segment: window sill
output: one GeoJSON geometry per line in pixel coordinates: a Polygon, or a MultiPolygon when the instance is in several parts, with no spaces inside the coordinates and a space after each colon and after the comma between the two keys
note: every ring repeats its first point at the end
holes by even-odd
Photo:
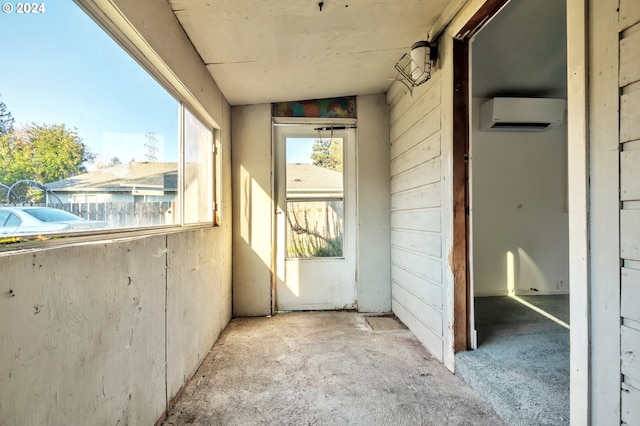
{"type": "MultiPolygon", "coordinates": [[[[218,229],[221,227],[211,222],[179,226],[164,226],[143,228],[125,229],[115,229],[107,232],[103,231],[85,232],[81,232],[73,234],[54,234],[38,235],[19,237],[22,241],[18,242],[0,243],[0,256],[8,255],[28,251],[35,251],[61,247],[66,247],[81,244],[102,243],[152,236],[173,234],[202,229],[218,229]]],[[[4,240],[9,240],[15,237],[0,238],[0,242],[4,240]]]]}

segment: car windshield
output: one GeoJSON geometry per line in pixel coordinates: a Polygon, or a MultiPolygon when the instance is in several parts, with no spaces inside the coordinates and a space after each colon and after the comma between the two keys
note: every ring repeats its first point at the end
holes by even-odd
{"type": "Polygon", "coordinates": [[[79,221],[84,219],[79,217],[65,211],[56,209],[24,209],[23,211],[36,218],[44,222],[50,222],[73,221],[79,221]]]}

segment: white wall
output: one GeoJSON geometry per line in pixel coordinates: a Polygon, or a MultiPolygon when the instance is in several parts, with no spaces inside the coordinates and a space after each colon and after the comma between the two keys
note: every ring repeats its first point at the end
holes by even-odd
{"type": "Polygon", "coordinates": [[[442,96],[446,87],[443,82],[443,70],[438,68],[428,82],[414,89],[412,94],[401,83],[394,83],[387,94],[387,100],[390,105],[391,167],[391,268],[393,312],[411,329],[425,347],[439,360],[445,361],[445,354],[453,351],[445,348],[448,331],[445,308],[447,289],[451,284],[448,280],[447,243],[445,235],[447,209],[443,207],[451,177],[445,153],[450,152],[451,141],[443,140],[443,117],[442,96]]]}
{"type": "MultiPolygon", "coordinates": [[[[234,207],[233,262],[234,266],[233,287],[233,311],[235,316],[256,316],[271,314],[272,232],[272,206],[271,171],[272,163],[271,140],[271,106],[267,104],[232,107],[233,139],[233,203],[234,207]]],[[[358,124],[356,146],[358,210],[357,246],[359,251],[357,263],[358,289],[358,310],[368,312],[390,311],[389,262],[389,177],[388,110],[382,94],[357,97],[358,124]]]]}
{"type": "Polygon", "coordinates": [[[233,221],[233,316],[262,316],[271,314],[272,224],[272,197],[271,170],[272,166],[271,137],[271,104],[265,104],[246,106],[237,106],[232,108],[232,139],[233,221]]]}
{"type": "Polygon", "coordinates": [[[476,296],[506,295],[510,278],[517,294],[541,294],[568,293],[568,258],[569,252],[566,159],[566,122],[557,128],[542,132],[514,132],[480,131],[478,124],[479,107],[486,99],[474,99],[472,105],[471,170],[471,207],[473,258],[473,277],[476,296]],[[513,255],[512,270],[508,264],[508,252],[513,255]]]}
{"type": "MultiPolygon", "coordinates": [[[[640,84],[640,32],[640,4],[627,1],[621,2],[619,21],[621,33],[619,44],[620,68],[618,85],[621,89],[620,106],[620,141],[622,145],[620,156],[620,199],[621,203],[620,220],[620,257],[623,261],[621,272],[621,307],[620,314],[622,318],[621,335],[621,371],[623,379],[621,385],[621,400],[622,421],[628,425],[640,423],[640,348],[640,307],[638,303],[640,296],[640,84]]],[[[617,371],[611,373],[612,378],[617,371]]],[[[612,39],[615,34],[609,34],[612,39]]]]}
{"type": "Polygon", "coordinates": [[[357,251],[358,291],[358,310],[362,312],[387,312],[391,310],[390,247],[389,240],[390,236],[389,157],[390,153],[389,134],[389,110],[384,94],[357,97],[358,126],[357,135],[357,153],[358,243],[357,251]]]}
{"type": "Polygon", "coordinates": [[[0,360],[0,424],[153,424],[166,410],[168,402],[191,376],[231,317],[231,255],[230,126],[229,105],[219,91],[166,3],[150,0],[134,2],[118,0],[129,21],[157,54],[173,68],[175,74],[200,102],[204,110],[222,127],[221,140],[222,165],[221,227],[84,242],[65,241],[61,244],[0,254],[0,360]]]}

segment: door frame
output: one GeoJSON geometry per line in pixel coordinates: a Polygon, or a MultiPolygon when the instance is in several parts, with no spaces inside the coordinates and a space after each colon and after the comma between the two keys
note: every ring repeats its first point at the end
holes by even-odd
{"type": "Polygon", "coordinates": [[[487,0],[457,32],[453,42],[453,110],[452,114],[454,125],[453,130],[452,162],[453,208],[453,241],[451,266],[454,278],[454,352],[464,351],[472,348],[473,331],[473,300],[470,261],[470,256],[469,181],[470,101],[470,39],[504,7],[510,0],[487,0]]]}
{"type": "MultiPolygon", "coordinates": [[[[568,126],[568,175],[570,302],[570,424],[589,424],[591,419],[590,407],[591,383],[590,322],[589,213],[589,192],[588,69],[588,46],[587,34],[588,0],[566,0],[567,16],[567,40],[568,126]]],[[[457,22],[458,26],[449,28],[449,33],[454,37],[453,59],[454,67],[460,67],[461,73],[454,69],[453,84],[453,123],[465,123],[461,130],[454,126],[452,155],[453,171],[453,227],[452,268],[454,275],[454,323],[453,332],[454,352],[470,349],[472,331],[470,327],[470,307],[469,230],[466,206],[460,203],[468,198],[468,166],[466,161],[469,147],[470,100],[469,95],[469,40],[510,0],[485,0],[475,11],[468,20],[457,22]]]]}
{"type": "MultiPolygon", "coordinates": [[[[353,141],[354,147],[352,164],[354,177],[355,193],[353,202],[355,210],[354,229],[354,236],[356,271],[358,266],[357,262],[358,220],[357,197],[357,161],[356,157],[357,131],[357,118],[311,118],[289,117],[272,117],[271,130],[271,169],[270,190],[272,195],[271,224],[271,254],[271,315],[275,314],[277,302],[276,296],[278,277],[278,271],[284,271],[284,264],[280,265],[278,251],[281,246],[278,241],[278,214],[277,180],[278,160],[277,156],[278,150],[277,146],[278,142],[276,135],[276,127],[279,125],[328,127],[343,127],[347,130],[354,129],[353,141]]],[[[357,283],[356,281],[355,294],[356,299],[355,303],[357,307],[359,297],[357,283]]],[[[346,152],[345,150],[345,161],[347,161],[346,152]]]]}

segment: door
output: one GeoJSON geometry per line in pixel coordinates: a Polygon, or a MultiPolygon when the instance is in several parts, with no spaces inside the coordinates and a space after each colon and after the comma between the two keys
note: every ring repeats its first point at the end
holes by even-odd
{"type": "Polygon", "coordinates": [[[275,172],[274,180],[276,196],[276,261],[275,310],[319,310],[352,309],[356,307],[356,245],[355,230],[356,224],[355,187],[355,130],[322,125],[275,125],[275,172]]]}

